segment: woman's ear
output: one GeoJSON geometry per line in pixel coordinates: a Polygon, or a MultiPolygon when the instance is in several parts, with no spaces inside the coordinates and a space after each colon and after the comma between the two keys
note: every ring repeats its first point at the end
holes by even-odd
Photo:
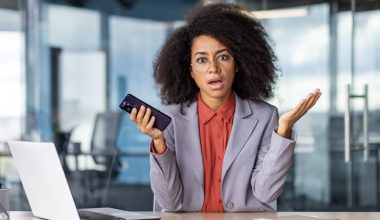
{"type": "Polygon", "coordinates": [[[239,73],[239,68],[236,64],[235,69],[236,74],[238,71],[239,73]]]}

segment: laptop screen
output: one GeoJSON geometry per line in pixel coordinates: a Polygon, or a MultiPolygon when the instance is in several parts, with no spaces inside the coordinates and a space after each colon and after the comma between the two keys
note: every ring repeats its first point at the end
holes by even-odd
{"type": "Polygon", "coordinates": [[[33,213],[35,216],[48,219],[68,219],[79,220],[79,216],[69,187],[55,147],[53,143],[33,142],[10,141],[8,142],[15,165],[19,173],[21,181],[23,186],[33,213]]]}
{"type": "MultiPolygon", "coordinates": [[[[8,141],[14,163],[19,173],[21,181],[25,191],[33,213],[35,216],[47,219],[68,220],[79,220],[79,215],[63,170],[55,147],[53,143],[34,142],[8,141]]],[[[96,213],[105,214],[120,219],[160,219],[160,217],[147,215],[110,208],[93,208],[85,210],[96,213]]]]}

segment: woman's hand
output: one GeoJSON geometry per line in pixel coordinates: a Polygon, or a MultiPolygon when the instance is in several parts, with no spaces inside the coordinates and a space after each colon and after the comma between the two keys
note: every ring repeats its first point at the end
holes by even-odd
{"type": "Polygon", "coordinates": [[[157,154],[163,153],[166,149],[166,145],[164,139],[164,132],[158,129],[153,127],[155,121],[155,117],[153,115],[151,118],[151,109],[144,107],[146,106],[141,106],[138,112],[136,108],[133,108],[130,115],[130,119],[136,123],[139,130],[145,134],[151,137],[153,141],[155,150],[157,154]]]}
{"type": "Polygon", "coordinates": [[[318,100],[322,93],[321,93],[319,89],[315,89],[313,93],[309,93],[309,94],[306,98],[301,100],[296,107],[282,115],[279,120],[279,126],[277,132],[280,136],[287,138],[289,138],[291,133],[292,128],[295,123],[313,107],[318,100]]]}

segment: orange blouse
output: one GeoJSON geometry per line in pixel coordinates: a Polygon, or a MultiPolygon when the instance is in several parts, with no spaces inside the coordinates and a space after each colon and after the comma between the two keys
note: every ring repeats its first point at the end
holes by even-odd
{"type": "Polygon", "coordinates": [[[233,92],[228,101],[219,109],[215,112],[208,107],[203,101],[199,94],[198,101],[198,119],[203,162],[204,170],[204,202],[201,211],[204,212],[224,212],[221,187],[222,167],[223,160],[233,122],[233,117],[235,110],[235,98],[233,92]]]}

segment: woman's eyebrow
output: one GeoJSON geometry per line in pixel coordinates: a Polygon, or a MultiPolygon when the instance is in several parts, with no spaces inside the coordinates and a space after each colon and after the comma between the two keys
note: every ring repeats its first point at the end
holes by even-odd
{"type": "MultiPolygon", "coordinates": [[[[224,51],[230,52],[230,50],[226,48],[223,48],[218,50],[217,49],[216,54],[222,53],[220,52],[226,52],[224,51]]],[[[199,55],[197,54],[202,55],[207,55],[208,53],[209,52],[202,51],[198,51],[197,53],[196,51],[194,55],[199,55]]]]}
{"type": "Polygon", "coordinates": [[[196,51],[194,55],[199,55],[197,54],[202,55],[207,55],[208,53],[207,52],[199,51],[197,53],[196,51]]]}
{"type": "Polygon", "coordinates": [[[222,52],[226,52],[224,51],[230,52],[230,50],[226,48],[222,48],[224,49],[217,50],[217,54],[221,53],[222,52]]]}

